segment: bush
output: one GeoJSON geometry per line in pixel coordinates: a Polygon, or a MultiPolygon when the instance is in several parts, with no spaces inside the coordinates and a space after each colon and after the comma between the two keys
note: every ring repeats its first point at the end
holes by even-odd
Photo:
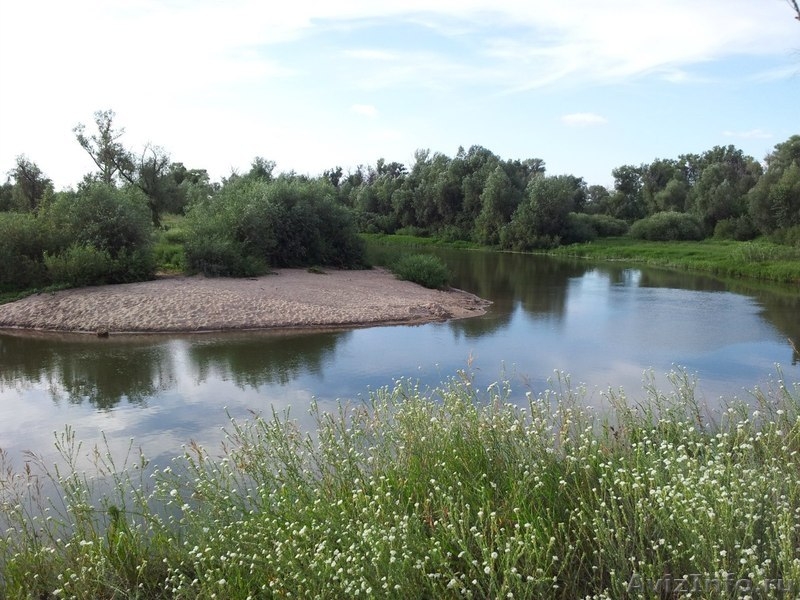
{"type": "Polygon", "coordinates": [[[741,216],[722,220],[717,223],[714,229],[713,237],[717,239],[743,241],[748,241],[754,239],[758,233],[751,219],[747,214],[741,216]]]}
{"type": "Polygon", "coordinates": [[[232,180],[212,199],[194,205],[186,217],[187,241],[185,248],[188,269],[211,275],[243,276],[265,271],[268,267],[297,267],[315,265],[328,265],[348,268],[364,266],[365,247],[358,234],[350,211],[335,202],[333,187],[324,182],[283,177],[272,181],[239,179],[232,180]]]}
{"type": "Polygon", "coordinates": [[[77,287],[107,283],[111,277],[113,269],[113,262],[107,250],[100,250],[90,245],[74,244],[65,251],[56,255],[45,254],[44,261],[52,282],[77,287]]]}
{"type": "Polygon", "coordinates": [[[51,249],[52,242],[43,229],[38,219],[31,213],[0,213],[0,291],[16,291],[47,284],[47,272],[43,260],[44,252],[51,249]]]}
{"type": "Polygon", "coordinates": [[[145,198],[137,189],[120,189],[100,183],[93,183],[82,187],[76,192],[61,192],[40,212],[41,226],[54,240],[55,248],[49,254],[48,271],[57,281],[77,285],[130,282],[151,279],[156,271],[152,247],[153,230],[150,212],[145,198]],[[101,273],[101,265],[108,269],[101,273]]]}
{"type": "Polygon", "coordinates": [[[702,222],[692,214],[668,211],[670,212],[661,212],[635,222],[631,227],[629,233],[631,237],[644,240],[657,241],[700,240],[704,239],[702,222]]]}
{"type": "Polygon", "coordinates": [[[402,257],[389,268],[399,279],[411,281],[428,288],[437,289],[443,289],[448,286],[450,279],[450,274],[445,264],[436,256],[424,254],[415,254],[402,257]]]}
{"type": "Polygon", "coordinates": [[[586,242],[592,241],[598,237],[597,232],[592,223],[592,215],[581,213],[569,213],[567,221],[567,227],[564,236],[563,242],[566,244],[586,242]]]}
{"type": "Polygon", "coordinates": [[[106,250],[113,259],[123,250],[146,249],[151,245],[153,231],[150,212],[145,198],[139,191],[132,189],[120,189],[100,183],[95,183],[82,187],[76,192],[67,192],[58,194],[53,202],[43,212],[42,217],[60,236],[65,249],[73,244],[90,245],[100,250],[106,250]]]}
{"type": "Polygon", "coordinates": [[[249,277],[261,275],[268,271],[267,265],[254,257],[246,254],[243,247],[235,241],[218,237],[202,238],[195,237],[185,247],[187,265],[191,271],[201,273],[206,276],[211,277],[225,276],[230,277],[249,277]]]}
{"type": "Polygon", "coordinates": [[[772,239],[777,243],[800,248],[800,225],[796,225],[791,227],[777,230],[772,236],[772,239]]]}

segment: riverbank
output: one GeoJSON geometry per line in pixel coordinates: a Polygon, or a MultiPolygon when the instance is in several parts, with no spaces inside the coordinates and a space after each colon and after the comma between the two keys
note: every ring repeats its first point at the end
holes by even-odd
{"type": "Polygon", "coordinates": [[[800,587],[800,476],[797,455],[800,420],[800,386],[777,381],[773,388],[753,391],[753,406],[733,401],[724,412],[707,414],[686,375],[674,375],[672,393],[648,387],[641,402],[609,390],[607,414],[585,409],[586,395],[564,379],[522,408],[509,402],[510,389],[502,382],[480,391],[463,372],[460,378],[428,393],[404,382],[371,393],[369,403],[347,402],[332,414],[314,404],[314,435],[302,434],[289,414],[230,421],[223,448],[206,449],[191,441],[167,469],[145,476],[147,459],[133,448],[129,462],[101,447],[96,452],[100,474],[95,478],[73,467],[82,447],[69,429],[58,439],[65,464],[60,472],[33,454],[22,472],[7,468],[0,452],[0,478],[7,509],[0,514],[0,594],[9,598],[150,598],[375,597],[442,598],[630,598],[679,597],[679,590],[695,590],[705,598],[796,598],[800,587]],[[61,492],[46,519],[31,518],[30,506],[49,506],[34,478],[52,481],[61,492]],[[97,481],[109,482],[111,489],[101,500],[91,501],[97,481]]]}
{"type": "MultiPolygon", "coordinates": [[[[591,242],[567,245],[547,251],[532,252],[552,256],[594,260],[621,261],[680,270],[707,273],[715,276],[793,284],[800,284],[800,248],[760,240],[743,242],[726,240],[718,240],[657,242],[620,237],[616,238],[602,238],[591,242]]],[[[370,234],[363,236],[367,241],[379,246],[430,247],[442,247],[499,250],[463,242],[449,242],[440,238],[403,235],[370,234]]]]}
{"type": "Polygon", "coordinates": [[[0,306],[0,328],[97,333],[130,333],[191,332],[274,328],[279,329],[347,327],[386,324],[414,324],[483,315],[489,302],[461,290],[431,290],[406,281],[400,281],[384,269],[354,271],[332,270],[320,274],[298,269],[282,269],[265,276],[254,278],[214,278],[177,276],[160,278],[153,281],[72,289],[37,294],[0,306]]]}
{"type": "Polygon", "coordinates": [[[717,276],[739,278],[795,284],[800,284],[800,248],[763,241],[737,242],[720,240],[657,242],[624,238],[606,238],[587,243],[559,247],[548,253],[557,256],[587,259],[625,261],[669,268],[710,273],[717,276]]]}

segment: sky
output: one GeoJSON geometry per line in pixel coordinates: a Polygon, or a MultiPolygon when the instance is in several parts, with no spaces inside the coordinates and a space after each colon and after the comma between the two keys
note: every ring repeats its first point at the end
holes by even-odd
{"type": "Polygon", "coordinates": [[[74,138],[73,128],[80,122],[92,133],[94,112],[111,108],[127,148],[139,152],[148,143],[162,147],[175,162],[208,170],[212,180],[247,171],[256,156],[277,162],[277,171],[315,175],[339,165],[347,172],[383,159],[412,165],[419,148],[454,156],[460,147],[483,146],[504,159],[543,158],[548,173],[582,176],[588,184],[613,185],[612,169],[732,144],[759,160],[800,129],[800,25],[788,0],[292,0],[280,3],[265,0],[0,0],[0,173],[3,181],[20,154],[35,162],[60,190],[77,184],[95,166],[74,138]]]}

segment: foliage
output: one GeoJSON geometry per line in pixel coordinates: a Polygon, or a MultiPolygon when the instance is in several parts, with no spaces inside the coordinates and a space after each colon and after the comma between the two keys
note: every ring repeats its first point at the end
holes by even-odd
{"type": "Polygon", "coordinates": [[[429,254],[414,254],[401,257],[389,267],[399,279],[411,281],[428,288],[437,289],[444,289],[449,285],[451,274],[440,258],[429,254]]]}
{"type": "Polygon", "coordinates": [[[35,216],[31,213],[0,212],[0,291],[13,291],[42,286],[48,283],[47,273],[43,261],[43,252],[52,249],[52,241],[35,216]]]}
{"type": "Polygon", "coordinates": [[[669,243],[635,240],[628,238],[608,238],[590,243],[567,246],[551,251],[556,255],[577,257],[595,260],[621,260],[658,266],[705,272],[728,277],[744,277],[759,280],[782,282],[795,284],[800,283],[800,246],[793,248],[789,246],[766,241],[741,242],[714,240],[706,240],[699,242],[675,242],[669,243]]]}
{"type": "Polygon", "coordinates": [[[76,192],[64,192],[57,195],[52,203],[43,208],[40,218],[59,240],[57,254],[63,251],[67,254],[60,260],[51,257],[50,262],[55,270],[50,273],[89,273],[108,256],[110,270],[92,283],[115,283],[135,281],[152,278],[155,267],[152,251],[152,227],[146,202],[140,191],[132,188],[120,189],[101,183],[92,183],[83,186],[76,192]]]}
{"type": "Polygon", "coordinates": [[[800,248],[800,225],[796,225],[788,228],[777,230],[771,238],[777,243],[783,244],[797,248],[800,248]]]}
{"type": "Polygon", "coordinates": [[[699,219],[689,214],[671,211],[658,213],[635,222],[631,227],[629,233],[631,237],[653,241],[667,241],[700,240],[705,237],[699,219]]]}
{"type": "Polygon", "coordinates": [[[5,505],[0,543],[1,594],[8,598],[57,597],[228,598],[232,600],[259,597],[576,598],[672,597],[679,587],[696,586],[708,598],[739,581],[771,598],[770,581],[796,586],[800,578],[797,550],[800,545],[800,387],[778,380],[753,393],[753,407],[734,400],[717,413],[709,413],[695,398],[692,378],[680,372],[669,375],[674,389],[663,393],[648,378],[642,400],[630,399],[622,390],[605,393],[606,412],[586,409],[587,394],[560,374],[540,396],[516,397],[508,384],[494,384],[480,391],[465,374],[427,393],[404,381],[372,393],[367,403],[345,403],[331,414],[311,406],[317,430],[304,434],[286,414],[231,421],[221,457],[192,443],[171,465],[154,472],[152,491],[145,481],[146,457],[130,453],[123,465],[102,446],[91,454],[98,460],[96,481],[77,465],[84,451],[70,428],[56,439],[64,463],[54,469],[32,458],[23,472],[1,464],[5,505]],[[49,502],[37,494],[42,480],[54,484],[59,494],[49,502]],[[96,500],[96,485],[107,481],[112,490],[96,500]]]}
{"type": "Polygon", "coordinates": [[[755,224],[763,233],[772,233],[779,229],[800,225],[800,134],[789,138],[786,142],[776,145],[774,150],[767,158],[767,170],[758,182],[748,194],[749,210],[755,224]]]}
{"type": "Polygon", "coordinates": [[[77,287],[107,283],[113,276],[113,262],[108,250],[99,249],[89,244],[73,244],[64,251],[56,255],[44,254],[44,262],[52,281],[63,283],[73,287],[77,287]]]}
{"type": "Polygon", "coordinates": [[[13,208],[22,211],[35,211],[44,198],[53,194],[53,185],[51,180],[47,178],[38,166],[23,155],[16,157],[16,167],[9,173],[9,177],[14,182],[10,190],[10,196],[7,209],[13,208]]]}
{"type": "Polygon", "coordinates": [[[714,233],[713,237],[716,239],[727,239],[741,241],[746,241],[751,240],[757,237],[758,233],[749,215],[745,214],[738,217],[732,217],[718,221],[714,229],[714,233]]]}
{"type": "Polygon", "coordinates": [[[213,198],[197,203],[190,208],[185,224],[189,235],[185,246],[188,269],[211,275],[247,276],[262,273],[269,267],[291,267],[315,265],[354,267],[363,265],[363,243],[357,235],[350,211],[334,202],[333,189],[328,182],[285,177],[272,180],[246,177],[229,180],[213,198]]]}
{"type": "Polygon", "coordinates": [[[585,200],[585,185],[582,179],[569,176],[541,176],[532,180],[526,191],[526,198],[515,211],[508,226],[502,231],[500,241],[503,248],[521,251],[558,246],[568,227],[568,215],[582,205],[585,200]]]}
{"type": "Polygon", "coordinates": [[[597,214],[577,213],[573,212],[568,215],[568,222],[562,242],[569,244],[591,241],[599,237],[613,237],[625,235],[628,231],[629,227],[626,221],[618,219],[602,214],[597,214]]]}
{"type": "Polygon", "coordinates": [[[99,183],[89,183],[75,192],[59,192],[42,204],[38,213],[0,213],[0,290],[17,291],[49,285],[84,285],[136,281],[151,278],[155,272],[151,244],[151,227],[146,205],[142,197],[133,190],[121,190],[99,183]]]}

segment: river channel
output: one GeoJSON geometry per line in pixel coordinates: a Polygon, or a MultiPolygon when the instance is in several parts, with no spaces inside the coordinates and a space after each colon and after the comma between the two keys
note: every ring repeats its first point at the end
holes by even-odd
{"type": "Polygon", "coordinates": [[[210,448],[219,443],[228,418],[287,411],[305,427],[313,426],[307,410],[312,399],[333,410],[339,400],[359,401],[373,390],[404,378],[432,387],[464,370],[481,387],[502,379],[510,382],[513,400],[524,401],[525,392],[540,393],[552,386],[557,371],[569,374],[572,384],[586,386],[586,402],[601,404],[604,390],[623,388],[631,398],[642,396],[642,381],[649,373],[666,386],[666,373],[682,369],[697,379],[697,396],[712,406],[734,396],[746,399],[751,388],[767,385],[781,373],[787,382],[800,381],[800,361],[789,340],[800,345],[800,289],[721,281],[712,277],[610,263],[585,263],[538,256],[470,251],[436,250],[454,273],[454,285],[494,302],[483,317],[417,326],[389,326],[325,332],[283,333],[265,332],[97,338],[90,336],[0,332],[0,445],[14,461],[24,460],[26,449],[47,457],[53,450],[54,435],[69,425],[89,447],[105,436],[113,452],[123,452],[132,439],[149,457],[162,465],[192,439],[210,448]]]}

